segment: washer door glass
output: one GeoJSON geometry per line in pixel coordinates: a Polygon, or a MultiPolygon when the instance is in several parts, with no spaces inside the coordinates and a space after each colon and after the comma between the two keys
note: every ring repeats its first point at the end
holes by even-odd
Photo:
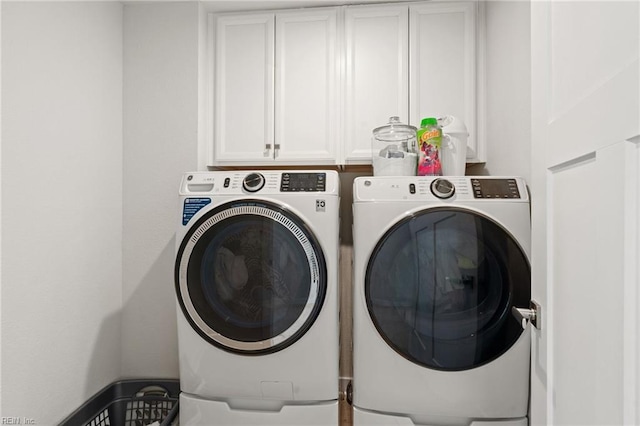
{"type": "Polygon", "coordinates": [[[326,294],[326,267],[322,251],[316,239],[299,218],[277,205],[262,201],[244,201],[220,206],[209,212],[194,224],[184,239],[178,252],[176,263],[176,289],[181,308],[193,328],[209,342],[228,351],[249,354],[271,353],[285,348],[301,337],[310,327],[318,315],[326,294]]]}
{"type": "Polygon", "coordinates": [[[512,306],[527,307],[530,299],[530,265],[521,248],[507,231],[489,218],[468,210],[451,208],[433,208],[410,216],[396,224],[382,237],[370,257],[365,278],[365,295],[370,315],[380,334],[392,348],[409,360],[426,367],[441,370],[462,370],[474,368],[497,358],[513,345],[523,331],[520,325],[510,312],[512,306]]]}

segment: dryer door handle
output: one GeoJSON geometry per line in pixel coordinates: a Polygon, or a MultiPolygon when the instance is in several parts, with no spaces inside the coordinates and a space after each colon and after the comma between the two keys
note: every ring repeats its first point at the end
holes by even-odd
{"type": "Polygon", "coordinates": [[[536,329],[541,330],[541,308],[539,304],[535,301],[531,300],[529,308],[520,308],[513,306],[512,309],[512,313],[516,319],[520,322],[523,329],[526,329],[527,323],[531,323],[536,329]]]}

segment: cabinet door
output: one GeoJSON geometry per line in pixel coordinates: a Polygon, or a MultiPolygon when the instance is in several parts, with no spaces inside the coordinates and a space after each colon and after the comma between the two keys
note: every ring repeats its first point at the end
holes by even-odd
{"type": "Polygon", "coordinates": [[[372,130],[387,123],[390,116],[399,116],[402,122],[407,123],[409,103],[408,60],[409,45],[408,34],[408,6],[391,5],[389,6],[356,6],[347,8],[345,15],[346,73],[344,162],[348,164],[371,163],[372,156],[371,147],[372,130]]]}
{"type": "Polygon", "coordinates": [[[215,42],[214,137],[214,162],[245,162],[249,160],[272,161],[273,153],[268,147],[273,145],[273,114],[274,14],[243,14],[219,16],[216,20],[215,42]]]}
{"type": "Polygon", "coordinates": [[[278,162],[294,162],[298,164],[335,164],[336,158],[337,126],[337,40],[336,31],[337,9],[330,8],[316,10],[283,12],[276,14],[276,53],[275,138],[276,147],[274,159],[278,162]]]}
{"type": "Polygon", "coordinates": [[[478,151],[478,139],[476,117],[476,26],[477,6],[476,2],[444,2],[410,6],[410,88],[410,123],[418,127],[422,118],[452,115],[461,119],[466,125],[469,134],[467,160],[482,160],[475,158],[478,151]]]}

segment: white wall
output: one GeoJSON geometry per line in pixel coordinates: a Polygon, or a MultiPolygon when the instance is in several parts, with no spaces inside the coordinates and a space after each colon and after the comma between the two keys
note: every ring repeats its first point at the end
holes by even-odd
{"type": "MultiPolygon", "coordinates": [[[[2,175],[0,171],[0,320],[2,317],[2,175]]],[[[0,65],[0,167],[2,164],[2,110],[1,104],[2,82],[2,68],[0,65]]],[[[0,324],[0,418],[3,412],[2,409],[2,328],[0,324]]],[[[0,2],[0,63],[1,65],[2,49],[2,33],[1,29],[2,15],[2,5],[0,2]]]]}
{"type": "Polygon", "coordinates": [[[485,104],[487,164],[467,167],[466,175],[512,175],[524,177],[530,183],[531,106],[530,27],[530,3],[526,1],[492,1],[484,1],[486,16],[486,91],[487,99],[485,104]]]}
{"type": "Polygon", "coordinates": [[[2,416],[29,417],[39,424],[57,423],[99,389],[120,376],[120,313],[122,293],[122,5],[118,3],[56,3],[2,2],[2,264],[2,416]]]}
{"type": "Polygon", "coordinates": [[[122,350],[124,376],[149,377],[178,377],[178,362],[175,301],[173,278],[175,232],[179,218],[177,194],[181,173],[196,169],[198,148],[198,67],[199,5],[195,2],[180,3],[127,4],[124,8],[124,195],[122,350]]]}

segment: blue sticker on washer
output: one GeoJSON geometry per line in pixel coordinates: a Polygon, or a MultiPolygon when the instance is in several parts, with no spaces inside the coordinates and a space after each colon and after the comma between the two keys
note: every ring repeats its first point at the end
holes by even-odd
{"type": "Polygon", "coordinates": [[[184,202],[182,218],[182,224],[186,225],[196,213],[204,207],[211,203],[211,198],[187,198],[184,202]]]}

